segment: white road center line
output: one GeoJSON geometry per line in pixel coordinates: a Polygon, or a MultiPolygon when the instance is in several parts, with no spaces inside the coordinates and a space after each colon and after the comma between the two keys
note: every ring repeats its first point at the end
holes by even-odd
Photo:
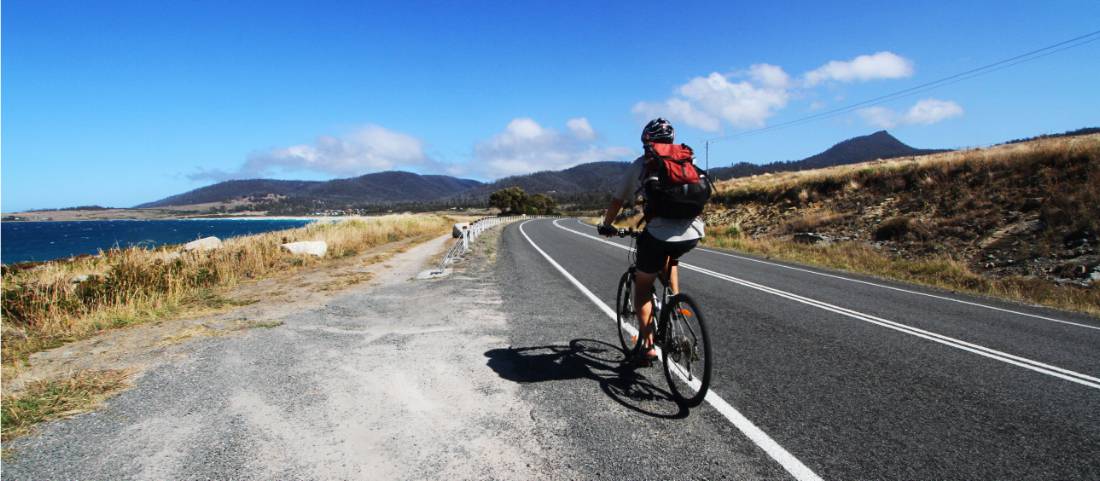
{"type": "MultiPolygon", "coordinates": [[[[822,479],[722,398],[711,388],[704,399],[724,416],[739,430],[777,462],[792,476],[801,481],[822,481],[822,479]]],[[[532,240],[524,230],[524,226],[532,221],[528,220],[519,225],[519,231],[534,249],[538,252],[570,282],[613,320],[618,320],[614,310],[608,306],[537,245],[532,240]]]]}
{"type": "MultiPolygon", "coordinates": [[[[1091,329],[1100,330],[1100,326],[1084,324],[1010,309],[1002,308],[985,304],[903,288],[827,273],[777,263],[703,247],[696,247],[695,251],[705,252],[786,269],[877,287],[917,295],[978,307],[1023,316],[1069,325],[1091,329]]],[[[578,219],[578,224],[586,225],[578,219]]]]}
{"type": "MultiPolygon", "coordinates": [[[[893,286],[822,272],[777,263],[703,247],[696,247],[695,251],[705,252],[786,269],[826,277],[912,294],[988,309],[996,311],[1039,319],[1069,325],[1096,330],[1100,330],[1100,326],[1092,325],[1059,319],[980,303],[893,286]]],[[[577,219],[578,224],[587,225],[577,219]]]]}
{"type": "MultiPolygon", "coordinates": [[[[1100,378],[1091,376],[989,348],[965,341],[903,324],[799,295],[682,262],[679,266],[713,277],[808,305],[911,335],[1034,371],[1076,383],[1088,387],[1100,389],[1100,378]]],[[[632,248],[562,226],[556,221],[552,221],[556,227],[621,249],[629,250],[632,248]]]]}

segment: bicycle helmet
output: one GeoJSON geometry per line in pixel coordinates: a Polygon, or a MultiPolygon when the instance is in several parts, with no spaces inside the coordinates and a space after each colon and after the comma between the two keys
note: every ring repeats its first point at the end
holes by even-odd
{"type": "Polygon", "coordinates": [[[673,126],[669,121],[663,118],[656,118],[647,123],[643,130],[641,137],[642,144],[653,143],[673,143],[675,134],[673,126]]]}

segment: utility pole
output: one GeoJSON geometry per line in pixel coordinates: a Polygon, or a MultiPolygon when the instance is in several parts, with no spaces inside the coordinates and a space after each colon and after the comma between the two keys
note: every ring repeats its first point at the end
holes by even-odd
{"type": "Polygon", "coordinates": [[[705,141],[705,157],[706,169],[709,173],[709,148],[710,140],[706,140],[708,141],[705,141]]]}

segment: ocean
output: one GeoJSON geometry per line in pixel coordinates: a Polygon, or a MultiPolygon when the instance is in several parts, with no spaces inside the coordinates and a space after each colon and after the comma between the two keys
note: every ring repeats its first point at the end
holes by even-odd
{"type": "Polygon", "coordinates": [[[232,237],[300,227],[312,222],[311,220],[263,219],[189,219],[185,220],[139,220],[0,222],[0,262],[7,264],[28,261],[43,261],[67,257],[80,254],[94,254],[114,247],[145,246],[152,247],[167,244],[178,244],[209,236],[215,236],[224,239],[232,237]]]}

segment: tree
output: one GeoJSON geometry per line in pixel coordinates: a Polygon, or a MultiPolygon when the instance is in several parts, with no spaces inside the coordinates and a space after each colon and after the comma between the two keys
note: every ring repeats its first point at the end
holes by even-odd
{"type": "Polygon", "coordinates": [[[500,209],[503,214],[527,214],[531,215],[554,214],[557,209],[556,200],[544,194],[536,194],[528,196],[520,187],[510,187],[493,192],[489,199],[490,206],[500,209]]]}
{"type": "Polygon", "coordinates": [[[554,214],[556,211],[556,203],[554,199],[544,194],[533,194],[528,200],[529,212],[532,208],[535,214],[554,214]]]}
{"type": "Polygon", "coordinates": [[[525,209],[527,202],[527,195],[520,187],[509,187],[497,191],[491,194],[489,200],[490,206],[498,208],[504,213],[518,214],[525,213],[525,209]]]}

